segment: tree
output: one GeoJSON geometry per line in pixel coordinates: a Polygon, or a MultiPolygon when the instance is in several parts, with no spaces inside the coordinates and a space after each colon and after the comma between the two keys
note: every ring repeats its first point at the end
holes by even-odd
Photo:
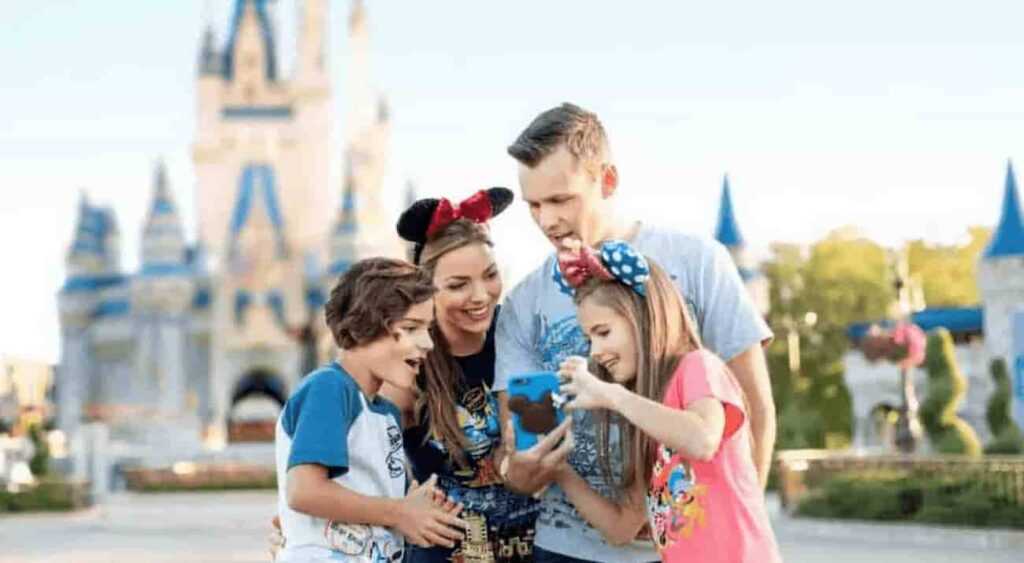
{"type": "Polygon", "coordinates": [[[779,417],[778,444],[780,448],[824,447],[848,442],[852,432],[852,411],[849,392],[843,379],[842,358],[848,346],[846,329],[851,323],[873,320],[885,315],[894,297],[890,282],[888,253],[880,246],[848,229],[837,231],[810,247],[806,253],[799,246],[788,244],[773,244],[771,259],[762,266],[770,285],[770,310],[768,321],[776,337],[766,353],[772,376],[773,392],[779,417]],[[800,338],[799,374],[790,373],[788,335],[792,330],[800,338]],[[813,313],[814,323],[803,322],[807,313],[813,313]]]}
{"type": "Polygon", "coordinates": [[[956,411],[966,392],[967,380],[959,369],[956,362],[952,338],[947,329],[939,328],[931,332],[928,340],[925,364],[928,375],[928,393],[919,410],[921,420],[934,451],[942,453],[961,454],[980,456],[982,452],[981,446],[976,434],[970,426],[956,415],[956,411]]]}
{"type": "Polygon", "coordinates": [[[974,227],[969,229],[969,241],[962,245],[930,245],[921,240],[910,242],[907,246],[907,257],[911,276],[921,283],[925,300],[931,307],[962,307],[976,305],[980,300],[976,280],[976,271],[978,260],[988,242],[991,235],[991,229],[986,227],[974,227]]]}

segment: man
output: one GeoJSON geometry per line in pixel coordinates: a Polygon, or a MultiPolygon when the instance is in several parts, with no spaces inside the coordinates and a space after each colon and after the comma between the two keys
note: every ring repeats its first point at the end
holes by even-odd
{"type": "MultiPolygon", "coordinates": [[[[557,250],[577,240],[592,247],[609,238],[625,239],[658,262],[676,282],[699,327],[706,346],[725,360],[739,381],[748,402],[755,462],[762,485],[767,480],[775,434],[775,412],[762,347],[772,335],[754,308],[726,249],[714,241],[620,219],[614,212],[613,197],[618,187],[618,176],[603,127],[595,114],[568,103],[541,113],[507,150],[518,161],[520,187],[535,222],[557,250]]],[[[512,452],[503,466],[508,486],[523,493],[543,494],[536,534],[535,559],[538,563],[591,561],[612,562],[658,561],[658,556],[649,542],[635,542],[622,546],[608,545],[597,531],[585,523],[557,487],[551,485],[554,469],[568,456],[569,463],[598,492],[609,498],[613,490],[604,480],[597,454],[594,426],[586,412],[573,415],[573,439],[558,442],[569,433],[564,425],[526,452],[512,452]]],[[[588,345],[577,322],[571,298],[560,292],[552,277],[556,258],[554,254],[509,293],[498,319],[496,381],[503,421],[508,421],[507,388],[511,375],[542,370],[556,372],[562,360],[572,355],[587,356],[588,345]]],[[[504,422],[506,444],[515,443],[504,422]]]]}

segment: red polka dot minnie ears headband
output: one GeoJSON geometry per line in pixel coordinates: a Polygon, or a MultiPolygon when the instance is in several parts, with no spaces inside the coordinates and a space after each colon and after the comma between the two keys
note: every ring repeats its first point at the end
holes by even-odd
{"type": "Polygon", "coordinates": [[[418,200],[402,213],[397,224],[397,230],[400,237],[414,244],[414,262],[418,263],[424,246],[433,236],[443,228],[458,219],[466,219],[479,224],[485,223],[505,210],[514,199],[513,191],[503,187],[493,187],[476,193],[454,205],[448,198],[428,198],[418,200]]]}
{"type": "Polygon", "coordinates": [[[602,243],[597,251],[583,245],[579,250],[560,252],[552,278],[563,292],[571,296],[576,289],[592,278],[604,281],[616,281],[630,288],[642,296],[646,296],[645,282],[650,278],[650,269],[646,258],[629,244],[621,240],[609,240],[602,243]]]}

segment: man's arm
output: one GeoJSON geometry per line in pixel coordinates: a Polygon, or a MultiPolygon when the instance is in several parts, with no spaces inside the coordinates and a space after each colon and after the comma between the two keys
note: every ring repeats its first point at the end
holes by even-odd
{"type": "Polygon", "coordinates": [[[563,463],[572,450],[563,443],[561,447],[556,447],[567,427],[551,433],[556,439],[541,440],[535,446],[524,452],[517,452],[514,447],[515,436],[508,404],[507,388],[509,380],[513,374],[541,371],[543,366],[536,349],[536,336],[528,315],[529,308],[521,305],[533,298],[521,284],[509,295],[498,314],[496,333],[496,357],[494,390],[497,394],[503,445],[495,459],[499,468],[507,468],[501,473],[509,489],[524,494],[537,493],[553,482],[556,476],[555,469],[563,463]]]}
{"type": "Polygon", "coordinates": [[[748,404],[754,460],[762,486],[766,484],[775,440],[776,419],[769,375],[762,347],[771,341],[772,333],[755,307],[728,251],[719,243],[712,241],[703,253],[700,276],[695,285],[698,301],[696,305],[702,315],[700,329],[704,344],[726,362],[736,377],[748,404]]]}
{"type": "Polygon", "coordinates": [[[735,376],[746,398],[752,438],[753,456],[762,489],[766,486],[776,439],[776,413],[768,371],[762,345],[756,344],[748,348],[726,363],[735,376]]]}

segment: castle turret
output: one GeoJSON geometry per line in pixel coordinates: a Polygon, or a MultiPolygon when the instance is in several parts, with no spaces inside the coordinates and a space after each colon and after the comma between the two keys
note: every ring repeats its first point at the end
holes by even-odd
{"type": "Polygon", "coordinates": [[[735,214],[728,175],[723,180],[718,217],[715,233],[715,239],[726,247],[733,259],[742,280],[755,304],[756,309],[763,315],[767,313],[768,307],[768,293],[767,278],[756,268],[748,254],[746,242],[741,232],[735,214]]]}
{"type": "Polygon", "coordinates": [[[204,30],[199,54],[197,64],[199,76],[219,76],[222,72],[222,67],[223,55],[217,51],[215,43],[216,41],[215,31],[212,25],[207,24],[204,30]]]}
{"type": "Polygon", "coordinates": [[[300,22],[296,63],[296,74],[297,82],[303,87],[326,87],[328,82],[328,74],[325,50],[327,24],[329,17],[329,12],[327,4],[324,0],[304,0],[301,5],[300,22]]]}
{"type": "Polygon", "coordinates": [[[188,259],[187,252],[179,214],[169,191],[165,162],[159,161],[154,174],[153,196],[148,217],[143,230],[141,263],[143,272],[150,272],[156,269],[186,268],[188,259]]]}
{"type": "Polygon", "coordinates": [[[346,165],[346,174],[341,205],[332,230],[330,245],[330,260],[328,266],[328,271],[330,284],[354,262],[360,258],[357,248],[357,237],[358,231],[356,193],[351,168],[346,165]]]}
{"type": "Polygon", "coordinates": [[[136,402],[151,405],[161,417],[177,418],[185,413],[187,386],[186,362],[188,341],[186,320],[193,307],[196,291],[196,283],[192,272],[176,206],[170,192],[165,166],[162,161],[157,164],[154,176],[153,196],[148,217],[142,232],[142,257],[139,275],[133,278],[131,286],[131,308],[137,315],[136,333],[146,345],[138,347],[134,364],[139,373],[156,374],[154,385],[134,385],[136,402]]]}
{"type": "Polygon", "coordinates": [[[1013,315],[1021,310],[1019,305],[1024,302],[1024,223],[1022,219],[1018,191],[1012,163],[1007,164],[999,222],[980,260],[978,267],[978,282],[983,304],[985,344],[992,358],[1008,358],[1011,348],[1013,315]]]}

